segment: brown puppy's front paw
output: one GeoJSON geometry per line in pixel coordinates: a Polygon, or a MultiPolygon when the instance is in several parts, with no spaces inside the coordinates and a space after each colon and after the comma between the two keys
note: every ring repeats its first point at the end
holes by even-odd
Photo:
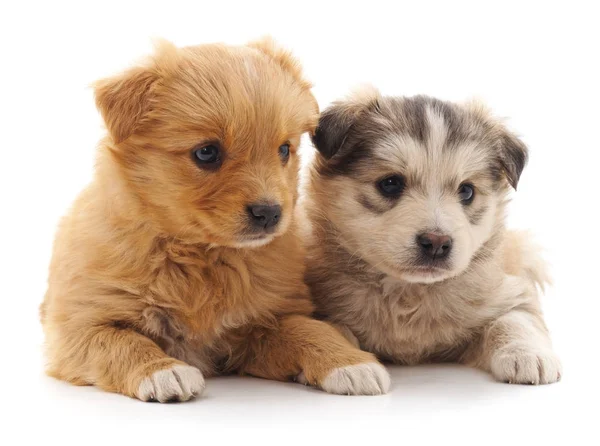
{"type": "Polygon", "coordinates": [[[491,361],[491,371],[494,377],[499,381],[518,384],[547,384],[557,382],[561,376],[561,362],[551,349],[547,348],[541,349],[522,347],[505,347],[494,354],[491,361]]]}
{"type": "Polygon", "coordinates": [[[187,365],[177,364],[170,367],[153,372],[151,376],[144,378],[139,385],[135,396],[143,401],[158,401],[162,403],[167,402],[186,401],[201,394],[205,387],[205,381],[201,372],[197,368],[187,365]]]}
{"type": "MultiPolygon", "coordinates": [[[[387,393],[390,387],[391,381],[389,374],[383,365],[373,362],[335,368],[317,385],[328,393],[344,395],[379,395],[387,393]]],[[[310,384],[302,372],[295,380],[303,384],[310,384]]]]}

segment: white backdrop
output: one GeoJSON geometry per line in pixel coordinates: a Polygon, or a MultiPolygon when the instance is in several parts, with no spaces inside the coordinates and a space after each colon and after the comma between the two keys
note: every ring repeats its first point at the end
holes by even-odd
{"type": "MultiPolygon", "coordinates": [[[[127,442],[248,443],[297,443],[309,441],[342,443],[435,441],[521,444],[528,441],[596,439],[598,410],[598,319],[600,296],[596,281],[600,268],[597,182],[600,147],[598,128],[600,120],[599,15],[591,2],[399,2],[253,1],[127,2],[6,2],[0,4],[0,173],[2,253],[0,271],[2,365],[1,369],[3,444],[19,444],[28,439],[53,443],[120,444],[127,442]],[[210,380],[204,398],[182,405],[145,404],[90,388],[77,388],[43,376],[40,348],[42,335],[36,310],[43,297],[53,234],[59,218],[92,175],[95,146],[104,131],[88,85],[96,79],[117,72],[150,51],[152,37],[164,37],[179,45],[218,41],[240,43],[269,33],[301,59],[322,108],[357,84],[370,82],[389,95],[427,94],[454,101],[479,96],[499,115],[505,117],[531,148],[531,159],[512,203],[509,221],[512,227],[531,228],[546,247],[556,283],[547,293],[544,305],[555,346],[564,363],[564,379],[556,385],[537,387],[499,385],[485,374],[459,366],[392,367],[393,392],[383,397],[339,397],[296,385],[233,377],[210,380]]],[[[314,149],[304,144],[306,160],[314,149]]]]}

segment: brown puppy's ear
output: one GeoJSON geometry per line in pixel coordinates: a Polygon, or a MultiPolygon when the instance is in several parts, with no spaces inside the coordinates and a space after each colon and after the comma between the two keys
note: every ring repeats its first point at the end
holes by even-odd
{"type": "Polygon", "coordinates": [[[283,71],[291,75],[294,80],[302,89],[310,94],[310,106],[311,110],[307,113],[311,115],[307,121],[304,130],[313,134],[315,128],[319,111],[318,103],[310,91],[312,84],[304,78],[301,65],[295,57],[288,51],[279,46],[272,38],[267,36],[247,44],[248,47],[257,50],[280,66],[283,71]]]}
{"type": "Polygon", "coordinates": [[[311,83],[307,81],[303,78],[302,69],[301,65],[296,58],[294,58],[290,51],[285,50],[278,45],[273,38],[267,36],[258,40],[248,43],[248,47],[256,49],[268,56],[294,77],[303,87],[308,89],[312,87],[311,83]]]}
{"type": "Polygon", "coordinates": [[[344,101],[335,102],[322,113],[319,122],[312,139],[313,144],[325,159],[330,159],[338,153],[340,153],[346,139],[352,127],[362,114],[369,110],[377,107],[380,94],[376,89],[370,87],[367,89],[356,92],[344,101]]]}
{"type": "Polygon", "coordinates": [[[158,79],[157,72],[146,67],[135,67],[118,76],[98,81],[95,85],[95,93],[96,105],[102,116],[109,132],[115,143],[119,143],[125,140],[135,131],[143,117],[149,110],[152,91],[158,79]]]}
{"type": "Polygon", "coordinates": [[[522,172],[528,160],[528,150],[526,146],[518,137],[506,130],[500,139],[500,163],[507,177],[509,184],[516,190],[522,172]]]}

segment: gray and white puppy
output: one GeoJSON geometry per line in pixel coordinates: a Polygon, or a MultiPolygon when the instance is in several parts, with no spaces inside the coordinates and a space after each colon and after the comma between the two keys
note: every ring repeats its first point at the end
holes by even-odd
{"type": "Polygon", "coordinates": [[[405,364],[453,360],[489,371],[498,381],[539,384],[560,380],[561,365],[551,345],[538,300],[538,289],[546,280],[543,262],[525,234],[505,230],[504,218],[510,187],[516,188],[527,159],[527,147],[478,103],[460,105],[426,97],[384,97],[370,89],[333,105],[323,113],[313,141],[319,152],[311,166],[305,204],[312,230],[306,279],[312,290],[318,315],[336,324],[349,339],[383,359],[405,364]]]}

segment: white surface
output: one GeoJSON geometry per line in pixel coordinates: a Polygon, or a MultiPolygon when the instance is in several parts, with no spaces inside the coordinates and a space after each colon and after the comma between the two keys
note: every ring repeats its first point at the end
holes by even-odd
{"type": "Polygon", "coordinates": [[[600,38],[594,2],[553,2],[446,3],[414,2],[387,7],[383,2],[275,2],[270,6],[254,0],[236,6],[230,2],[106,2],[52,3],[1,2],[0,11],[0,106],[1,152],[0,173],[2,254],[0,258],[2,309],[1,327],[2,444],[20,444],[26,439],[52,444],[188,443],[193,444],[265,443],[292,444],[308,442],[418,444],[431,442],[493,444],[569,440],[571,445],[598,442],[598,322],[599,312],[598,185],[600,106],[598,55],[600,38]],[[322,108],[357,84],[370,81],[387,94],[429,94],[453,101],[479,95],[501,116],[511,116],[509,123],[531,147],[531,159],[511,207],[510,226],[534,230],[553,265],[555,286],[548,292],[544,304],[557,351],[564,363],[564,379],[556,385],[533,387],[496,384],[484,373],[458,366],[393,367],[391,394],[377,397],[337,397],[297,385],[234,377],[210,379],[201,399],[180,405],[146,404],[91,388],[77,388],[43,376],[40,350],[42,335],[36,310],[42,299],[56,221],[92,175],[94,148],[103,131],[88,85],[96,79],[120,70],[150,50],[151,37],[165,37],[180,45],[214,41],[240,43],[268,32],[293,51],[303,63],[322,108]]]}

